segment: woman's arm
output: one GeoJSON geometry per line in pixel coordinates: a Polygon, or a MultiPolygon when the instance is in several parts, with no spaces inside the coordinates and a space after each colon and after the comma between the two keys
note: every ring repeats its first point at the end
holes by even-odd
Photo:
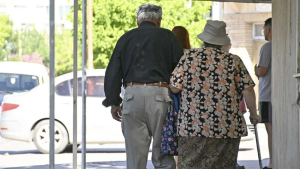
{"type": "Polygon", "coordinates": [[[256,123],[260,122],[260,116],[257,114],[256,103],[255,91],[254,91],[253,87],[249,87],[242,91],[242,93],[243,95],[248,108],[249,108],[250,114],[250,120],[252,124],[258,124],[256,123]],[[253,121],[255,118],[256,122],[253,121]]]}
{"type": "Polygon", "coordinates": [[[181,90],[177,88],[172,85],[170,85],[170,88],[173,93],[179,93],[181,90]]]}

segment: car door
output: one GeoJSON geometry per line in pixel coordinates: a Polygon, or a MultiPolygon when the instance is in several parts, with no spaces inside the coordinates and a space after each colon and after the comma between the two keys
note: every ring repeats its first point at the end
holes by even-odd
{"type": "Polygon", "coordinates": [[[102,105],[102,101],[105,99],[104,86],[104,76],[91,76],[87,78],[87,115],[87,127],[89,138],[92,138],[91,142],[104,143],[109,143],[124,142],[124,139],[122,133],[121,127],[121,123],[114,120],[111,115],[110,110],[110,106],[108,109],[102,105]]]}
{"type": "MultiPolygon", "coordinates": [[[[55,86],[55,94],[56,92],[55,101],[55,118],[61,122],[64,126],[66,126],[69,133],[73,133],[73,104],[72,92],[70,84],[70,80],[66,80],[60,83],[55,86]]],[[[78,113],[78,126],[80,125],[79,122],[81,122],[81,118],[78,113]]]]}

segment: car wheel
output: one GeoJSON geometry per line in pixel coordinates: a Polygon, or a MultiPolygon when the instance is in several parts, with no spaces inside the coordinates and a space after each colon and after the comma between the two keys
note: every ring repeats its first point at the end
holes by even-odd
{"type": "MultiPolygon", "coordinates": [[[[49,120],[44,120],[40,122],[39,122],[35,128],[34,129],[33,136],[33,140],[35,144],[39,151],[46,154],[50,152],[49,150],[50,138],[49,134],[50,134],[49,124],[49,120]]],[[[69,142],[68,133],[64,126],[60,123],[55,121],[54,137],[55,149],[55,153],[60,153],[65,150],[69,142]]]]}

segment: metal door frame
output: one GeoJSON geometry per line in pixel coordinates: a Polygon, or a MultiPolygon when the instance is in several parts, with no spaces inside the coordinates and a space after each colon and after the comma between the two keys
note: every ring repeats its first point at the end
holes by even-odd
{"type": "MultiPolygon", "coordinates": [[[[49,169],[55,169],[55,156],[54,137],[55,115],[55,0],[50,0],[50,19],[49,17],[50,37],[49,41],[50,47],[50,141],[49,148],[50,146],[49,161],[49,169]]],[[[86,83],[87,56],[87,0],[82,0],[82,89],[81,87],[82,93],[82,149],[81,153],[82,153],[81,169],[86,169],[86,96],[87,92],[86,83]]],[[[73,79],[77,79],[77,66],[78,62],[77,58],[78,40],[78,0],[74,0],[74,8],[73,47],[73,79]]],[[[77,90],[73,90],[73,169],[77,169],[77,94],[77,90]]],[[[246,3],[261,2],[260,0],[216,0],[214,1],[226,2],[244,2],[246,3]]],[[[73,89],[78,89],[78,84],[77,80],[73,80],[73,89]]],[[[197,1],[212,1],[214,0],[194,0],[197,1]]],[[[268,3],[267,1],[263,3],[268,3]]]]}
{"type": "MultiPolygon", "coordinates": [[[[49,20],[50,32],[50,40],[49,38],[50,46],[50,116],[50,138],[49,169],[55,169],[55,148],[54,137],[55,115],[55,0],[50,0],[50,16],[49,20]]],[[[81,88],[83,96],[82,97],[82,152],[82,162],[81,168],[84,169],[86,168],[86,92],[86,72],[87,44],[87,27],[87,12],[86,8],[87,4],[86,0],[82,0],[82,88],[81,88]]],[[[77,92],[78,84],[77,80],[73,80],[73,97],[73,169],[77,169],[77,92]]],[[[77,63],[78,35],[78,0],[74,0],[74,14],[73,50],[73,79],[77,79],[77,63]]]]}

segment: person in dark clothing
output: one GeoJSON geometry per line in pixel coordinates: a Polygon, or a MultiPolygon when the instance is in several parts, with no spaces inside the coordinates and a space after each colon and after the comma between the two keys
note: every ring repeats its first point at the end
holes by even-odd
{"type": "Polygon", "coordinates": [[[170,31],[166,29],[160,28],[162,17],[162,8],[151,4],[147,4],[139,7],[137,11],[137,22],[138,28],[132,30],[124,34],[118,41],[106,71],[104,86],[106,98],[102,104],[107,107],[111,106],[112,117],[116,120],[122,122],[122,130],[125,138],[127,161],[127,168],[132,169],[146,169],[148,154],[151,140],[153,137],[152,156],[152,161],[155,168],[166,169],[174,169],[175,165],[174,158],[170,156],[164,156],[160,154],[161,134],[164,118],[171,101],[168,88],[170,76],[183,54],[183,49],[177,37],[170,31]],[[126,89],[124,97],[124,103],[120,96],[121,88],[122,84],[126,89]],[[123,103],[123,107],[119,106],[123,103]]]}

